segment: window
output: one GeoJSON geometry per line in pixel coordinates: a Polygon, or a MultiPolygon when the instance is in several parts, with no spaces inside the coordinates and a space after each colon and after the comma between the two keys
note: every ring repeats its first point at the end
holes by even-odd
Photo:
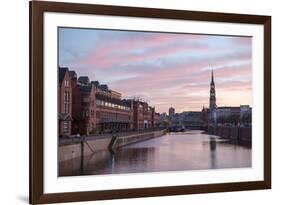
{"type": "Polygon", "coordinates": [[[68,103],[66,101],[64,104],[64,113],[68,113],[68,103]]]}
{"type": "Polygon", "coordinates": [[[68,133],[69,129],[69,123],[66,121],[64,121],[63,124],[63,131],[64,133],[68,133]]]}
{"type": "Polygon", "coordinates": [[[96,100],[96,105],[100,105],[98,106],[102,105],[102,101],[100,100],[96,100]]]}
{"type": "Polygon", "coordinates": [[[70,81],[66,80],[64,82],[65,87],[68,87],[69,86],[69,82],[70,81]]]}
{"type": "Polygon", "coordinates": [[[67,91],[65,91],[64,94],[64,102],[67,102],[67,91]]]}
{"type": "Polygon", "coordinates": [[[65,91],[64,94],[64,109],[63,107],[64,113],[68,113],[69,111],[69,98],[70,96],[68,91],[65,91]]]}
{"type": "Polygon", "coordinates": [[[91,102],[90,101],[89,97],[84,97],[83,100],[83,102],[87,103],[91,102]]]}
{"type": "Polygon", "coordinates": [[[65,91],[64,94],[64,102],[69,102],[70,98],[70,92],[69,91],[65,91]]]}

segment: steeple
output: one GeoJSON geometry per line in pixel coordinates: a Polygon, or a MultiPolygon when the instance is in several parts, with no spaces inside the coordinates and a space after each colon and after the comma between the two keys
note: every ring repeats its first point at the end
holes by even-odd
{"type": "Polygon", "coordinates": [[[215,109],[217,107],[216,104],[216,98],[215,87],[214,76],[213,71],[212,69],[211,76],[210,90],[210,94],[209,109],[211,110],[215,109]]]}
{"type": "Polygon", "coordinates": [[[214,85],[214,79],[213,74],[213,70],[212,68],[211,79],[211,84],[214,85]]]}

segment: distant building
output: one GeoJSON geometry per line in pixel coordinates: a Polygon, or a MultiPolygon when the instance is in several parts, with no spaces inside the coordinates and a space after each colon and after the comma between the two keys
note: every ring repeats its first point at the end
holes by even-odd
{"type": "Polygon", "coordinates": [[[239,122],[240,116],[240,107],[236,107],[224,106],[222,107],[218,107],[216,110],[216,117],[215,121],[218,123],[233,123],[237,124],[239,122]]]}
{"type": "Polygon", "coordinates": [[[154,127],[159,127],[160,125],[160,113],[155,112],[154,115],[154,127]]]}
{"type": "Polygon", "coordinates": [[[209,104],[209,108],[207,108],[203,106],[203,108],[201,112],[201,119],[202,119],[204,123],[218,123],[243,124],[247,124],[247,125],[251,124],[251,109],[249,105],[241,105],[236,107],[231,106],[227,106],[217,107],[216,100],[216,95],[214,77],[213,70],[211,74],[210,93],[209,104]]]}
{"type": "Polygon", "coordinates": [[[244,125],[251,126],[252,120],[252,108],[248,105],[241,105],[240,108],[240,121],[242,125],[244,125]]]}
{"type": "Polygon", "coordinates": [[[159,127],[168,127],[171,123],[170,119],[169,118],[169,117],[165,111],[163,114],[162,112],[159,116],[159,122],[160,120],[159,125],[159,127]]]}
{"type": "Polygon", "coordinates": [[[203,114],[199,111],[186,111],[184,112],[175,114],[173,119],[172,120],[172,124],[176,124],[186,126],[186,127],[191,126],[202,126],[203,124],[202,116],[200,115],[203,114]]]}
{"type": "Polygon", "coordinates": [[[184,123],[189,124],[191,124],[202,123],[201,114],[201,112],[194,111],[191,111],[187,112],[183,112],[183,117],[184,115],[183,119],[184,123]]]}
{"type": "Polygon", "coordinates": [[[169,109],[169,117],[172,118],[175,114],[175,108],[171,107],[169,109]]]}
{"type": "Polygon", "coordinates": [[[233,107],[218,107],[216,110],[216,121],[219,123],[233,123],[243,125],[247,124],[251,124],[251,114],[252,116],[251,110],[252,110],[250,106],[248,105],[239,105],[241,106],[233,107]]]}
{"type": "Polygon", "coordinates": [[[203,106],[201,113],[201,119],[202,119],[204,123],[208,123],[209,121],[209,114],[210,116],[209,112],[209,108],[207,108],[203,106]]]}
{"type": "Polygon", "coordinates": [[[154,108],[149,106],[148,103],[138,100],[131,100],[131,101],[133,105],[133,128],[138,130],[141,129],[154,128],[155,126],[155,110],[154,108]]]}

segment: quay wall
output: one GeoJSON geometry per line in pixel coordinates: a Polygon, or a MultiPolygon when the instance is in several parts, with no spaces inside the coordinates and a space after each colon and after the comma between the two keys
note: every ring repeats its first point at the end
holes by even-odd
{"type": "Polygon", "coordinates": [[[118,137],[114,143],[112,147],[113,148],[115,148],[123,146],[134,143],[146,140],[164,135],[166,131],[162,130],[161,131],[147,132],[149,133],[136,134],[128,136],[126,136],[118,137]]]}
{"type": "Polygon", "coordinates": [[[241,142],[243,144],[247,145],[251,145],[252,139],[252,128],[250,127],[236,127],[218,126],[208,126],[207,130],[206,130],[208,134],[216,135],[221,137],[224,138],[229,139],[233,141],[241,142]]]}
{"type": "Polygon", "coordinates": [[[82,153],[82,149],[83,151],[83,155],[86,156],[94,153],[92,152],[98,152],[107,149],[108,146],[111,140],[111,138],[101,138],[103,139],[99,139],[89,140],[84,142],[66,145],[59,146],[58,151],[58,158],[59,162],[65,161],[76,158],[81,157],[82,153]]]}
{"type": "Polygon", "coordinates": [[[60,145],[58,149],[58,161],[61,162],[69,160],[83,156],[85,156],[105,150],[109,149],[110,143],[112,143],[112,149],[116,148],[130,144],[139,142],[141,141],[150,139],[155,137],[159,137],[165,134],[166,130],[162,130],[158,131],[154,131],[143,133],[138,133],[125,136],[120,136],[115,139],[113,143],[112,141],[112,137],[99,138],[90,140],[86,140],[82,142],[78,142],[73,144],[68,144],[60,145]]]}

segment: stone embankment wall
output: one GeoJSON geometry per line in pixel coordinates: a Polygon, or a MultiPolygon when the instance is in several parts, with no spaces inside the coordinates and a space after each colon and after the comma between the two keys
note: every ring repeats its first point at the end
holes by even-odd
{"type": "Polygon", "coordinates": [[[113,142],[112,148],[115,148],[138,142],[145,140],[151,139],[152,138],[159,137],[165,134],[166,131],[162,130],[161,131],[147,132],[149,133],[138,134],[127,136],[122,137],[118,137],[114,143],[113,142]]]}
{"type": "Polygon", "coordinates": [[[154,131],[142,133],[138,133],[125,136],[120,136],[115,139],[112,139],[112,137],[99,138],[76,143],[72,144],[66,144],[59,146],[58,151],[58,158],[59,162],[70,160],[78,157],[90,155],[97,152],[109,149],[109,147],[113,149],[116,148],[130,144],[135,143],[157,137],[159,137],[165,134],[166,130],[161,130],[159,131],[154,131]]]}
{"type": "Polygon", "coordinates": [[[216,135],[224,138],[229,139],[233,141],[241,142],[243,144],[247,145],[251,145],[252,139],[252,131],[251,127],[236,127],[218,126],[216,127],[212,126],[208,126],[207,130],[208,134],[216,135]]]}

